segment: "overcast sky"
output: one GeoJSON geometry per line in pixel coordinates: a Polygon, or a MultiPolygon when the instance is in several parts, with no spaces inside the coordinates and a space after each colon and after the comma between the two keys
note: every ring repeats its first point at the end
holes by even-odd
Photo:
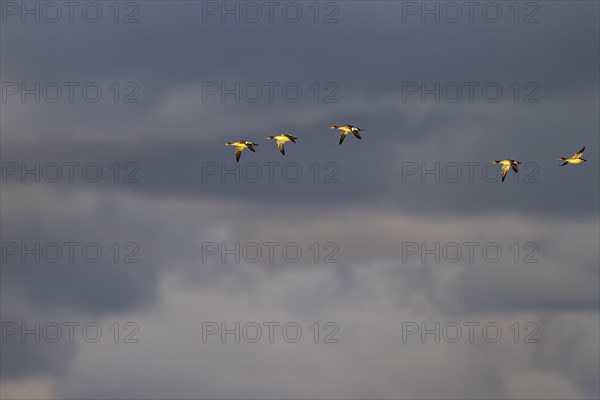
{"type": "Polygon", "coordinates": [[[0,1],[1,155],[2,160],[0,305],[1,319],[0,386],[1,398],[598,398],[600,365],[600,202],[599,181],[600,116],[599,4],[592,1],[455,2],[353,1],[241,2],[161,1],[52,3],[0,1]],[[506,158],[522,161],[519,174],[509,171],[505,183],[499,180],[499,167],[489,162],[506,158]],[[242,139],[259,143],[255,154],[246,149],[236,164],[234,149],[222,143],[242,139]],[[299,139],[287,144],[285,157],[264,136],[288,132],[299,139]],[[333,124],[363,127],[362,141],[349,134],[341,146],[333,124]],[[586,163],[560,167],[556,157],[568,157],[584,146],[586,163]],[[222,327],[233,331],[239,322],[239,344],[233,333],[221,336],[222,327]],[[94,344],[90,337],[98,326],[103,331],[94,344]],[[257,325],[263,334],[253,343],[257,325]],[[54,341],[57,324],[63,335],[54,341]]]}

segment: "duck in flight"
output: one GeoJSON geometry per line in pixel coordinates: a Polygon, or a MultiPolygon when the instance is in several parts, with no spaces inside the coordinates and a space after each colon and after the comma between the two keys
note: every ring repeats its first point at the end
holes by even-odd
{"type": "Polygon", "coordinates": [[[353,133],[354,135],[357,139],[361,139],[360,132],[365,130],[351,125],[347,125],[339,126],[334,125],[329,127],[331,128],[329,129],[337,129],[341,131],[340,133],[340,137],[339,144],[341,145],[345,138],[348,133],[353,133]]]}
{"type": "Polygon", "coordinates": [[[583,153],[585,149],[585,145],[582,149],[570,157],[566,158],[562,157],[557,158],[557,160],[565,161],[559,166],[563,166],[569,164],[578,164],[588,161],[585,159],[581,158],[583,153]]]}
{"type": "Polygon", "coordinates": [[[236,162],[239,162],[241,155],[243,150],[247,148],[251,150],[253,152],[255,152],[255,146],[259,145],[250,141],[238,140],[240,141],[231,142],[227,142],[226,141],[225,146],[235,146],[236,148],[236,162]]]}
{"type": "Polygon", "coordinates": [[[517,174],[518,172],[518,165],[522,163],[520,162],[515,160],[507,159],[503,159],[505,160],[491,161],[492,164],[502,164],[502,182],[504,182],[506,176],[508,171],[511,167],[517,174]]]}
{"type": "Polygon", "coordinates": [[[264,139],[271,140],[276,140],[279,151],[284,155],[285,155],[285,151],[284,144],[291,141],[291,142],[296,143],[296,139],[298,139],[298,138],[288,134],[281,134],[273,136],[268,136],[264,139]]]}

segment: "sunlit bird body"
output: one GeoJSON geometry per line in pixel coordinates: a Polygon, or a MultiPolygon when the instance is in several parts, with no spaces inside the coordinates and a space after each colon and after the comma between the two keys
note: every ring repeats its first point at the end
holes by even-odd
{"type": "Polygon", "coordinates": [[[585,159],[581,158],[583,153],[585,149],[585,145],[583,148],[572,156],[567,158],[563,157],[560,157],[556,159],[558,160],[565,161],[559,166],[563,166],[569,164],[578,164],[588,161],[585,159]]]}
{"type": "Polygon", "coordinates": [[[225,146],[235,146],[236,148],[236,162],[239,162],[242,152],[246,148],[252,150],[250,151],[255,152],[255,146],[259,145],[250,141],[238,140],[240,141],[231,142],[227,142],[226,141],[225,146]]]}
{"type": "Polygon", "coordinates": [[[491,163],[496,164],[501,164],[502,166],[502,182],[504,182],[506,176],[511,166],[515,173],[518,173],[518,165],[522,163],[520,162],[515,160],[507,159],[503,159],[505,160],[491,161],[491,163]]]}
{"type": "Polygon", "coordinates": [[[278,134],[280,135],[268,136],[264,139],[271,140],[276,140],[279,151],[284,155],[285,155],[285,151],[284,144],[287,142],[291,142],[296,143],[296,139],[298,139],[298,138],[288,134],[278,134]]]}
{"type": "Polygon", "coordinates": [[[340,133],[340,137],[339,144],[341,145],[345,138],[347,134],[351,133],[355,134],[354,135],[357,139],[361,139],[360,132],[364,130],[363,129],[350,125],[346,125],[338,126],[334,125],[329,127],[332,129],[336,129],[341,131],[340,133]]]}

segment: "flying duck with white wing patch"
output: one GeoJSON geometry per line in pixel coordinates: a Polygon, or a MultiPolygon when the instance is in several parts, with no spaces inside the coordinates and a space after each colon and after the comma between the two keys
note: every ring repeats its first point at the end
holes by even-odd
{"type": "Polygon", "coordinates": [[[563,166],[569,164],[578,164],[588,161],[585,159],[581,158],[583,153],[585,149],[585,145],[583,148],[572,156],[567,158],[561,157],[557,158],[557,160],[565,161],[559,166],[563,166]]]}
{"type": "Polygon", "coordinates": [[[492,164],[502,164],[502,182],[504,182],[506,176],[508,171],[511,167],[517,174],[518,172],[518,165],[522,163],[520,162],[515,160],[509,159],[503,159],[505,160],[491,161],[492,164]]]}
{"type": "Polygon", "coordinates": [[[271,140],[276,140],[279,151],[284,155],[285,155],[285,151],[284,144],[287,142],[291,142],[296,143],[296,139],[298,139],[298,138],[288,134],[278,134],[280,135],[268,136],[264,139],[271,140]]]}
{"type": "Polygon", "coordinates": [[[356,138],[360,140],[361,139],[360,132],[364,130],[355,126],[350,125],[346,125],[338,126],[334,125],[329,127],[331,128],[329,129],[337,129],[341,131],[340,133],[340,137],[339,144],[341,145],[345,138],[347,134],[352,133],[353,133],[356,138]]]}
{"type": "Polygon", "coordinates": [[[236,162],[239,162],[242,152],[246,148],[252,150],[250,151],[255,152],[255,146],[259,145],[250,141],[238,140],[240,141],[231,142],[227,142],[226,141],[225,146],[235,146],[236,148],[236,162]]]}

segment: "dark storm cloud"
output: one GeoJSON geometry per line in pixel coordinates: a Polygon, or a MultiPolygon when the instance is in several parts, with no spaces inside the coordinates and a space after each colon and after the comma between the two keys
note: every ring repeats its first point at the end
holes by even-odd
{"type": "MultiPolygon", "coordinates": [[[[359,93],[372,99],[387,95],[396,96],[400,106],[402,82],[426,82],[429,87],[436,82],[468,81],[497,82],[509,87],[514,81],[539,82],[545,101],[574,93],[596,93],[598,62],[592,50],[598,47],[598,29],[594,19],[596,4],[587,3],[567,9],[551,2],[542,3],[538,23],[530,24],[514,23],[507,17],[496,24],[487,23],[478,18],[475,23],[422,23],[412,20],[402,24],[402,6],[389,1],[378,7],[359,2],[340,3],[339,23],[316,24],[306,17],[296,25],[279,20],[275,23],[221,23],[216,19],[201,23],[201,3],[186,3],[185,8],[162,2],[142,2],[139,24],[115,24],[106,19],[98,23],[21,24],[11,19],[3,27],[2,49],[5,55],[2,60],[3,81],[134,81],[140,84],[143,107],[127,108],[127,116],[112,110],[122,120],[139,118],[146,108],[157,104],[174,87],[217,81],[295,81],[299,82],[332,81],[339,85],[341,98],[349,93],[359,93]]],[[[266,115],[271,107],[267,105],[258,110],[266,115]]]]}
{"type": "MultiPolygon", "coordinates": [[[[559,85],[576,82],[570,89],[579,91],[585,87],[593,94],[594,86],[589,82],[597,79],[593,49],[597,42],[598,27],[595,23],[598,4],[581,3],[568,9],[557,2],[539,2],[538,23],[514,23],[508,7],[504,5],[504,14],[499,23],[488,23],[479,16],[470,24],[466,19],[455,23],[422,23],[415,17],[402,22],[402,2],[393,3],[339,2],[338,23],[314,23],[308,15],[295,25],[279,18],[273,23],[234,23],[232,17],[224,24],[217,18],[208,17],[206,23],[202,23],[202,2],[188,3],[183,7],[167,2],[141,2],[138,24],[114,24],[108,17],[96,24],[82,22],[49,24],[23,24],[11,18],[4,24],[3,51],[11,57],[3,57],[4,79],[77,78],[127,76],[147,79],[163,89],[171,85],[220,76],[281,79],[330,77],[353,88],[381,93],[402,79],[454,80],[463,78],[496,80],[513,79],[539,80],[559,85]]],[[[308,12],[308,5],[304,3],[304,13],[308,12]]]]}
{"type": "MultiPolygon", "coordinates": [[[[115,162],[134,162],[139,168],[139,183],[114,185],[107,175],[93,188],[128,190],[160,196],[178,194],[193,196],[243,198],[249,201],[266,203],[283,200],[290,203],[337,203],[349,205],[381,203],[394,209],[423,213],[502,213],[507,211],[524,212],[543,215],[598,215],[598,191],[585,183],[594,181],[598,139],[578,132],[565,137],[562,129],[571,130],[567,125],[551,132],[552,128],[536,126],[532,121],[518,124],[511,120],[502,125],[499,117],[491,125],[483,123],[464,124],[451,108],[432,112],[433,122],[416,122],[417,127],[411,129],[393,126],[389,127],[370,116],[355,116],[369,127],[360,143],[350,136],[342,146],[337,146],[337,133],[314,125],[301,135],[297,145],[288,144],[286,158],[279,156],[274,144],[261,140],[257,153],[244,152],[241,163],[236,164],[233,149],[224,147],[219,139],[200,144],[188,139],[146,139],[141,146],[61,134],[35,139],[35,146],[4,139],[3,160],[19,163],[25,161],[31,167],[36,160],[41,163],[75,161],[96,161],[107,168],[115,162]],[[498,167],[489,165],[489,160],[512,157],[530,164],[522,166],[518,184],[510,172],[506,183],[499,183],[498,167]],[[575,152],[581,144],[587,144],[586,156],[592,161],[581,166],[559,168],[553,157],[575,152]],[[565,208],[565,198],[560,193],[580,192],[580,196],[569,198],[570,207],[565,208]],[[448,136],[444,131],[452,122],[461,127],[448,136]],[[436,140],[449,142],[443,148],[434,144],[436,140]],[[274,162],[272,181],[268,162],[274,162]],[[506,195],[519,201],[506,201],[506,195]],[[464,163],[475,163],[472,170],[464,163]]],[[[87,186],[67,184],[65,189],[80,189],[87,186]]],[[[19,173],[8,178],[11,182],[19,182],[19,173]]],[[[546,112],[533,112],[540,119],[544,119],[546,112]]],[[[389,112],[380,119],[387,122],[392,118],[389,112]]]]}
{"type": "MultiPolygon", "coordinates": [[[[3,298],[2,315],[1,321],[2,327],[2,341],[0,345],[0,368],[2,380],[20,379],[24,377],[31,378],[48,376],[61,377],[68,368],[69,363],[74,356],[75,345],[65,340],[55,343],[50,343],[45,340],[46,336],[42,334],[42,328],[46,322],[57,323],[54,321],[45,321],[32,317],[34,314],[11,311],[5,304],[6,298],[3,298]],[[17,333],[13,334],[7,333],[16,326],[17,333]],[[21,331],[26,330],[31,332],[23,337],[21,331]],[[35,321],[41,322],[39,330],[35,325],[35,321]],[[36,332],[37,332],[39,342],[35,342],[36,332]]],[[[56,331],[49,329],[47,335],[54,335],[56,331]]],[[[67,336],[69,327],[62,326],[65,330],[67,336]]],[[[62,322],[57,322],[60,326],[62,322]]]]}
{"type": "Polygon", "coordinates": [[[597,214],[598,191],[586,186],[597,170],[598,120],[590,110],[597,109],[598,63],[593,50],[598,47],[597,5],[587,3],[566,9],[555,3],[540,2],[539,23],[514,23],[507,7],[500,23],[492,24],[477,16],[474,23],[420,23],[417,17],[402,22],[403,5],[387,2],[381,8],[358,2],[340,3],[339,24],[314,24],[308,17],[297,23],[220,23],[218,17],[202,24],[202,4],[189,3],[184,8],[161,2],[142,2],[138,24],[115,24],[106,19],[95,25],[81,21],[70,24],[20,24],[11,20],[3,26],[3,81],[99,81],[106,87],[112,81],[133,81],[140,85],[139,104],[91,105],[81,101],[64,105],[6,104],[3,127],[3,160],[66,159],[77,153],[88,159],[125,159],[140,163],[144,180],[128,189],[151,193],[235,197],[242,194],[249,200],[268,201],[274,194],[288,202],[312,201],[381,202],[418,212],[482,212],[510,210],[543,213],[597,214]],[[169,120],[169,126],[161,126],[160,120],[143,126],[139,121],[150,120],[169,94],[207,82],[268,81],[309,83],[333,81],[339,86],[339,105],[326,117],[303,123],[268,123],[273,114],[305,109],[306,104],[273,103],[241,104],[196,101],[198,112],[209,105],[217,111],[194,121],[195,109],[188,110],[188,117],[169,120]],[[294,185],[255,184],[225,185],[210,177],[207,183],[198,184],[203,162],[226,162],[233,167],[231,150],[222,147],[222,141],[264,136],[263,128],[293,131],[301,137],[298,146],[289,146],[285,160],[263,142],[257,154],[245,154],[242,161],[300,161],[306,177],[313,162],[336,162],[341,183],[321,188],[318,198],[307,178],[294,185]],[[539,163],[539,184],[513,186],[484,184],[433,184],[431,174],[423,185],[416,176],[400,183],[401,162],[425,163],[428,168],[437,162],[480,162],[482,166],[490,160],[507,156],[539,163]],[[477,96],[474,103],[435,104],[429,96],[424,117],[413,116],[420,95],[402,101],[402,83],[469,82],[497,82],[505,90],[502,102],[492,105],[477,96]],[[325,127],[346,120],[367,128],[362,142],[337,146],[336,135],[325,127]],[[534,82],[540,86],[539,104],[512,104],[510,87],[514,83],[534,82]],[[592,162],[577,169],[558,170],[552,158],[574,151],[587,144],[587,155],[592,162]],[[20,127],[10,117],[30,108],[46,122],[29,121],[20,127]],[[558,191],[569,192],[582,190],[566,211],[558,191]],[[137,140],[133,147],[127,134],[132,130],[161,139],[137,140]],[[409,144],[423,145],[417,154],[398,153],[409,144]],[[361,105],[383,100],[383,109],[360,109],[361,105]],[[501,195],[519,196],[519,202],[500,202],[501,195]],[[492,119],[476,121],[481,106],[492,119]],[[32,135],[36,139],[13,144],[12,139],[32,135]],[[449,145],[442,148],[435,145],[435,139],[445,139],[449,145]],[[551,119],[559,108],[564,120],[556,122],[551,119]],[[350,99],[358,94],[365,99],[353,105],[350,99]],[[397,168],[396,175],[383,173],[397,168]],[[78,38],[67,41],[76,31],[78,38]]]}
{"type": "Polygon", "coordinates": [[[26,217],[3,214],[1,288],[3,293],[8,293],[11,297],[4,300],[27,305],[39,311],[68,310],[97,316],[143,306],[156,298],[157,272],[163,260],[160,255],[160,246],[156,246],[157,236],[142,234],[142,230],[118,228],[120,218],[105,210],[91,219],[100,218],[106,222],[92,222],[87,218],[73,213],[65,217],[71,220],[61,227],[43,213],[52,213],[58,210],[49,208],[26,217]]]}

